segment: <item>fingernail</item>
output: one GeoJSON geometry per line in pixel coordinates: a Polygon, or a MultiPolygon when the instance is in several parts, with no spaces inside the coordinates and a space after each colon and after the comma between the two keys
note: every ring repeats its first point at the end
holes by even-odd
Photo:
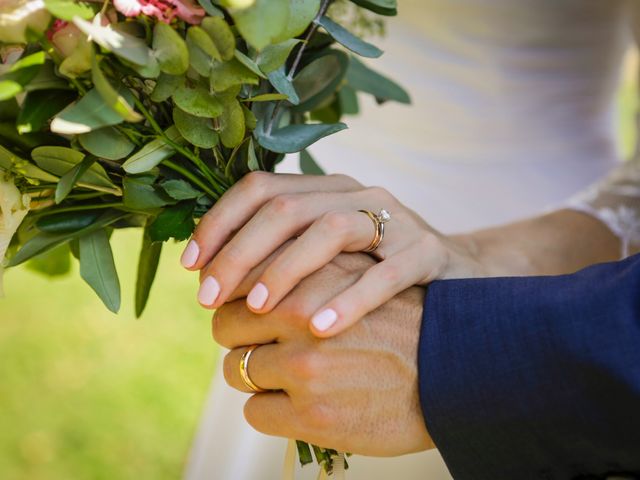
{"type": "Polygon", "coordinates": [[[202,283],[199,290],[198,295],[198,300],[202,305],[209,306],[213,305],[218,296],[220,292],[220,288],[219,284],[215,278],[209,275],[202,283]]]}
{"type": "Polygon", "coordinates": [[[265,304],[269,296],[269,292],[266,286],[262,283],[257,283],[250,292],[247,297],[247,303],[252,309],[256,310],[260,310],[265,304]]]}
{"type": "Polygon", "coordinates": [[[332,309],[325,309],[315,315],[312,319],[312,323],[317,330],[323,332],[327,330],[332,327],[335,323],[338,316],[336,311],[332,309]]]}
{"type": "Polygon", "coordinates": [[[198,259],[200,251],[198,244],[194,240],[190,240],[183,253],[181,257],[181,263],[184,268],[189,268],[193,267],[196,263],[198,259]]]}

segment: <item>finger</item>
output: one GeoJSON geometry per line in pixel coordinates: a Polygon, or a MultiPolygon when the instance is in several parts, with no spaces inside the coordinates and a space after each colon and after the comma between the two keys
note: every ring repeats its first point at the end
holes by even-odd
{"type": "Polygon", "coordinates": [[[391,299],[399,293],[416,284],[422,283],[426,272],[434,267],[419,257],[416,249],[408,248],[371,267],[362,276],[356,283],[335,297],[317,311],[313,316],[310,323],[310,328],[313,334],[323,338],[332,337],[348,328],[367,314],[391,299]]]}
{"type": "Polygon", "coordinates": [[[331,191],[335,192],[355,190],[360,185],[354,180],[344,175],[316,176],[307,175],[275,174],[264,172],[252,172],[231,187],[202,218],[181,258],[181,262],[184,267],[191,270],[198,270],[208,263],[213,256],[224,244],[229,235],[247,222],[255,213],[261,207],[269,200],[279,194],[312,192],[317,191],[331,191]]]}
{"type": "Polygon", "coordinates": [[[248,307],[255,312],[262,313],[270,311],[304,278],[326,265],[341,252],[353,252],[363,250],[369,245],[374,234],[371,220],[365,215],[354,210],[349,212],[337,211],[327,212],[317,220],[267,267],[249,294],[247,300],[248,307]]]}
{"type": "Polygon", "coordinates": [[[264,316],[257,315],[248,309],[244,300],[238,300],[223,305],[216,310],[212,318],[212,334],[215,341],[226,348],[232,349],[247,345],[272,343],[280,339],[284,332],[283,325],[284,319],[275,318],[265,322],[264,316]]]}
{"type": "MultiPolygon", "coordinates": [[[[329,210],[340,207],[347,208],[355,202],[355,198],[347,193],[308,193],[280,195],[266,203],[215,256],[201,272],[202,285],[198,295],[199,303],[208,308],[214,308],[224,303],[253,267],[261,262],[286,241],[305,229],[319,217],[329,210]]],[[[263,294],[263,300],[267,299],[263,294]]]]}
{"type": "Polygon", "coordinates": [[[301,438],[303,431],[300,419],[289,396],[283,392],[271,392],[253,395],[245,404],[244,411],[245,420],[255,429],[263,434],[288,438],[301,438]]]}
{"type": "MultiPolygon", "coordinates": [[[[287,381],[286,370],[283,366],[282,357],[282,346],[277,344],[268,344],[259,346],[253,350],[246,365],[246,369],[250,379],[257,387],[267,390],[288,390],[290,386],[287,381]]],[[[252,389],[247,386],[243,380],[240,371],[240,365],[242,357],[246,352],[248,347],[241,347],[230,351],[224,358],[223,365],[223,371],[225,379],[229,386],[237,390],[248,393],[255,393],[252,389]]]]}

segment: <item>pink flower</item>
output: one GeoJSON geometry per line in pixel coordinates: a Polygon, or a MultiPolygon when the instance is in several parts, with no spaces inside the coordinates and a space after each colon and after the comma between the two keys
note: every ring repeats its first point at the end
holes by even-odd
{"type": "Polygon", "coordinates": [[[205,11],[199,6],[191,0],[114,0],[113,4],[118,11],[124,15],[130,17],[134,17],[141,14],[156,18],[157,20],[165,23],[169,23],[176,17],[181,19],[190,24],[199,24],[205,15],[205,11]]]}

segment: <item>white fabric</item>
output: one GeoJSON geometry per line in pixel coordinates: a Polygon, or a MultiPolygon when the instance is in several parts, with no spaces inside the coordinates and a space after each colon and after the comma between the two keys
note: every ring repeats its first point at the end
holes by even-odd
{"type": "MultiPolygon", "coordinates": [[[[365,101],[362,117],[349,120],[350,130],[329,138],[313,148],[314,155],[328,172],[348,173],[367,185],[381,184],[443,232],[463,231],[506,222],[559,205],[609,172],[619,160],[615,145],[614,102],[623,54],[629,41],[628,10],[629,0],[400,0],[400,18],[389,21],[389,34],[382,44],[387,54],[372,65],[407,86],[415,101],[411,107],[390,104],[380,107],[365,101]]],[[[242,418],[242,407],[247,396],[228,389],[218,371],[186,473],[187,480],[268,480],[279,478],[287,440],[267,438],[250,430],[242,418]]],[[[440,456],[434,451],[393,459],[349,458],[348,480],[417,479],[441,480],[450,478],[440,456]]],[[[314,479],[317,471],[311,468],[297,478],[314,479]]],[[[295,161],[288,158],[282,169],[295,170],[295,161]]]]}

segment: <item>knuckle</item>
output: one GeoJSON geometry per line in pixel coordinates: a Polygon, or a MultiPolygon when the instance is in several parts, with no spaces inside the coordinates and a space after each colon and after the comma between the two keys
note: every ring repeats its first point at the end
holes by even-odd
{"type": "Polygon", "coordinates": [[[219,266],[228,266],[232,268],[243,267],[245,263],[246,255],[245,251],[233,243],[235,242],[231,242],[224,247],[217,256],[212,263],[211,270],[216,270],[216,272],[223,273],[227,268],[219,266]]]}
{"type": "Polygon", "coordinates": [[[378,186],[367,187],[366,191],[370,196],[378,200],[388,203],[392,201],[395,201],[395,197],[386,189],[382,187],[378,186]]]}
{"type": "Polygon", "coordinates": [[[303,415],[302,416],[305,427],[310,431],[324,431],[332,429],[336,426],[336,417],[332,409],[324,403],[320,401],[317,401],[310,404],[306,407],[303,415]]]}
{"type": "Polygon", "coordinates": [[[272,179],[273,174],[262,171],[252,171],[244,176],[239,183],[240,188],[246,193],[252,193],[258,195],[263,194],[267,189],[269,183],[272,179]]]}
{"type": "Polygon", "coordinates": [[[307,350],[294,354],[290,364],[291,372],[298,380],[305,382],[305,384],[316,379],[322,375],[324,363],[321,356],[318,353],[307,350]]]}
{"type": "Polygon", "coordinates": [[[307,319],[313,314],[312,305],[301,295],[291,295],[286,297],[279,308],[282,308],[284,316],[292,320],[294,324],[299,325],[297,324],[303,323],[306,327],[307,319]]]}
{"type": "Polygon", "coordinates": [[[392,264],[387,264],[381,263],[379,269],[379,274],[381,278],[385,283],[389,284],[394,285],[398,284],[401,280],[402,276],[402,270],[398,265],[392,264]]]}
{"type": "Polygon", "coordinates": [[[298,205],[299,201],[296,195],[288,194],[282,194],[276,196],[268,202],[268,208],[269,212],[273,215],[285,215],[293,213],[296,209],[298,205]]]}
{"type": "Polygon", "coordinates": [[[353,223],[349,215],[343,212],[331,211],[322,215],[320,220],[322,228],[330,231],[333,235],[338,234],[344,234],[350,231],[353,223]]]}

